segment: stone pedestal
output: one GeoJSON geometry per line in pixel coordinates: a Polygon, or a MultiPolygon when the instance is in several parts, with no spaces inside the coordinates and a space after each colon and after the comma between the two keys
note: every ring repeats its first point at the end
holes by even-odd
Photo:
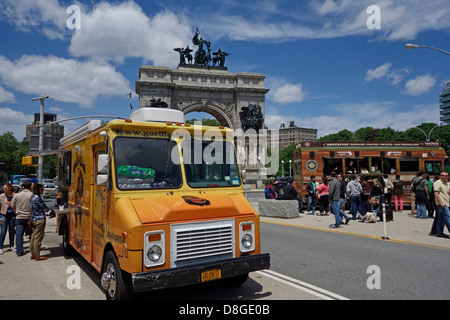
{"type": "Polygon", "coordinates": [[[268,199],[258,200],[259,215],[261,216],[281,218],[295,218],[299,217],[298,204],[298,200],[282,200],[268,199]]]}

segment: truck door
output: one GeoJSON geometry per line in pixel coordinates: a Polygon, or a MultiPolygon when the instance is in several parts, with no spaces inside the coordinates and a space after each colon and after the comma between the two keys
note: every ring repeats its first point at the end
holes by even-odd
{"type": "Polygon", "coordinates": [[[106,212],[109,199],[108,186],[106,185],[97,185],[98,165],[98,159],[100,154],[106,154],[106,144],[102,144],[94,147],[94,164],[93,199],[93,220],[92,227],[93,241],[92,250],[93,264],[97,269],[101,268],[103,256],[103,251],[105,243],[106,223],[106,212]]]}

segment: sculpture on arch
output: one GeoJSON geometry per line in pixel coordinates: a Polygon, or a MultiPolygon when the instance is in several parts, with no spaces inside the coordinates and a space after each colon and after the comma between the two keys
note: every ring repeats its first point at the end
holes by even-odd
{"type": "Polygon", "coordinates": [[[219,64],[220,68],[225,66],[225,57],[230,55],[230,53],[225,52],[220,48],[212,54],[216,57],[211,58],[211,42],[205,40],[199,36],[200,32],[198,28],[196,28],[194,36],[191,42],[198,48],[193,58],[190,52],[194,51],[187,46],[185,50],[183,47],[173,49],[178,52],[180,56],[180,65],[186,64],[186,58],[191,65],[194,58],[194,65],[207,66],[219,64]],[[207,47],[205,51],[204,45],[207,47]]]}
{"type": "Polygon", "coordinates": [[[249,103],[248,107],[243,107],[239,113],[242,125],[242,129],[244,132],[250,129],[254,129],[254,130],[258,131],[263,128],[264,120],[264,118],[260,107],[259,104],[254,105],[256,104],[249,103]]]}

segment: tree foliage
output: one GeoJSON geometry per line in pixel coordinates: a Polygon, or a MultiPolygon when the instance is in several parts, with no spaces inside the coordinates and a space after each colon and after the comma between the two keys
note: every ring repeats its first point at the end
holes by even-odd
{"type": "Polygon", "coordinates": [[[364,127],[359,129],[354,132],[345,129],[338,132],[321,137],[318,141],[421,141],[429,139],[431,141],[439,141],[448,154],[450,153],[450,126],[439,126],[434,123],[423,123],[416,127],[408,129],[404,131],[396,131],[390,127],[379,129],[380,128],[364,127]]]}
{"type": "Polygon", "coordinates": [[[193,118],[194,119],[186,120],[185,122],[190,124],[193,125],[198,121],[202,122],[202,125],[207,126],[213,126],[217,127],[221,125],[216,119],[213,119],[203,118],[200,120],[193,118]]]}

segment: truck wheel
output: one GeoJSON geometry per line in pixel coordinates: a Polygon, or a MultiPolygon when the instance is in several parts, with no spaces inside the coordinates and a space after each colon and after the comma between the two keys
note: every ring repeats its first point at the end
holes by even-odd
{"type": "Polygon", "coordinates": [[[73,256],[75,252],[75,251],[69,241],[69,228],[67,222],[64,224],[63,237],[63,242],[62,244],[63,248],[63,252],[65,256],[73,256]]]}
{"type": "Polygon", "coordinates": [[[103,271],[101,278],[101,282],[102,286],[105,291],[106,298],[109,300],[127,300],[132,298],[133,294],[131,283],[128,275],[122,272],[119,265],[118,261],[113,251],[111,249],[106,255],[104,264],[103,271]]]}

